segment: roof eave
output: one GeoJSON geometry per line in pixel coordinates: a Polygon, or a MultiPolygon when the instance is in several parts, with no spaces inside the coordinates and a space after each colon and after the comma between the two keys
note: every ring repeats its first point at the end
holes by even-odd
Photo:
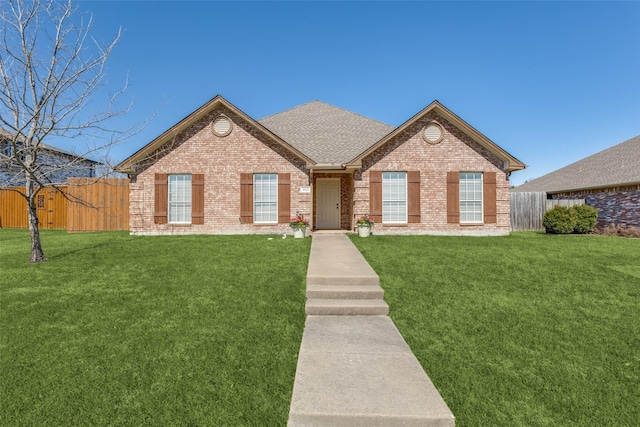
{"type": "Polygon", "coordinates": [[[320,163],[313,165],[309,166],[309,169],[314,171],[319,170],[345,170],[347,169],[347,165],[343,163],[320,163]]]}
{"type": "Polygon", "coordinates": [[[636,182],[631,182],[611,184],[607,184],[595,186],[580,187],[576,188],[569,189],[555,190],[551,190],[545,192],[551,194],[563,193],[568,192],[577,192],[602,189],[616,187],[622,187],[640,185],[640,181],[634,181],[636,182]]]}

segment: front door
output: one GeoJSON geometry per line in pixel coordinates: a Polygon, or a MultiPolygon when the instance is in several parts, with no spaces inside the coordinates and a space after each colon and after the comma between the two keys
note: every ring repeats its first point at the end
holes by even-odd
{"type": "Polygon", "coordinates": [[[340,229],[340,178],[318,178],[316,181],[316,228],[321,229],[340,229]]]}

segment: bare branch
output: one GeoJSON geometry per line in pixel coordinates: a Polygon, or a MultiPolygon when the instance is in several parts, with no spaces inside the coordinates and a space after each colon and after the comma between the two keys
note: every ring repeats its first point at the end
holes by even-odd
{"type": "Polygon", "coordinates": [[[106,63],[122,36],[122,28],[108,43],[101,43],[91,35],[93,20],[91,15],[85,20],[70,0],[3,0],[0,4],[0,146],[0,188],[25,184],[25,195],[30,207],[30,224],[36,229],[32,236],[37,235],[37,219],[32,219],[31,206],[35,217],[34,197],[44,185],[63,185],[68,177],[95,177],[99,164],[95,160],[108,155],[112,146],[140,132],[146,123],[136,123],[123,127],[113,126],[113,119],[123,116],[129,112],[132,103],[126,102],[123,107],[120,101],[127,88],[127,80],[121,89],[105,98],[101,108],[96,108],[95,100],[103,95],[106,63]],[[63,138],[84,143],[85,147],[73,153],[57,151],[49,145],[63,138]]]}

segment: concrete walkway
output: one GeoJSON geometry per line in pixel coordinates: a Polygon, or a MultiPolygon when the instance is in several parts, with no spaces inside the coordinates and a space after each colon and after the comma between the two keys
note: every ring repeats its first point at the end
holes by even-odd
{"type": "Polygon", "coordinates": [[[383,293],[379,285],[379,278],[359,252],[345,235],[317,234],[313,237],[307,277],[307,317],[298,362],[288,423],[290,427],[313,426],[455,426],[454,417],[387,314],[389,308],[382,300],[383,293]]]}

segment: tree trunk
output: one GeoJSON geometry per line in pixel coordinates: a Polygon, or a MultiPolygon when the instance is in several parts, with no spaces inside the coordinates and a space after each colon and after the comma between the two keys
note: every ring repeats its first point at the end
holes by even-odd
{"type": "Polygon", "coordinates": [[[47,259],[44,254],[41,243],[36,207],[36,200],[37,194],[40,188],[36,189],[34,184],[30,177],[27,175],[26,190],[28,209],[28,219],[31,242],[31,253],[29,262],[33,263],[46,261],[47,259]]]}

